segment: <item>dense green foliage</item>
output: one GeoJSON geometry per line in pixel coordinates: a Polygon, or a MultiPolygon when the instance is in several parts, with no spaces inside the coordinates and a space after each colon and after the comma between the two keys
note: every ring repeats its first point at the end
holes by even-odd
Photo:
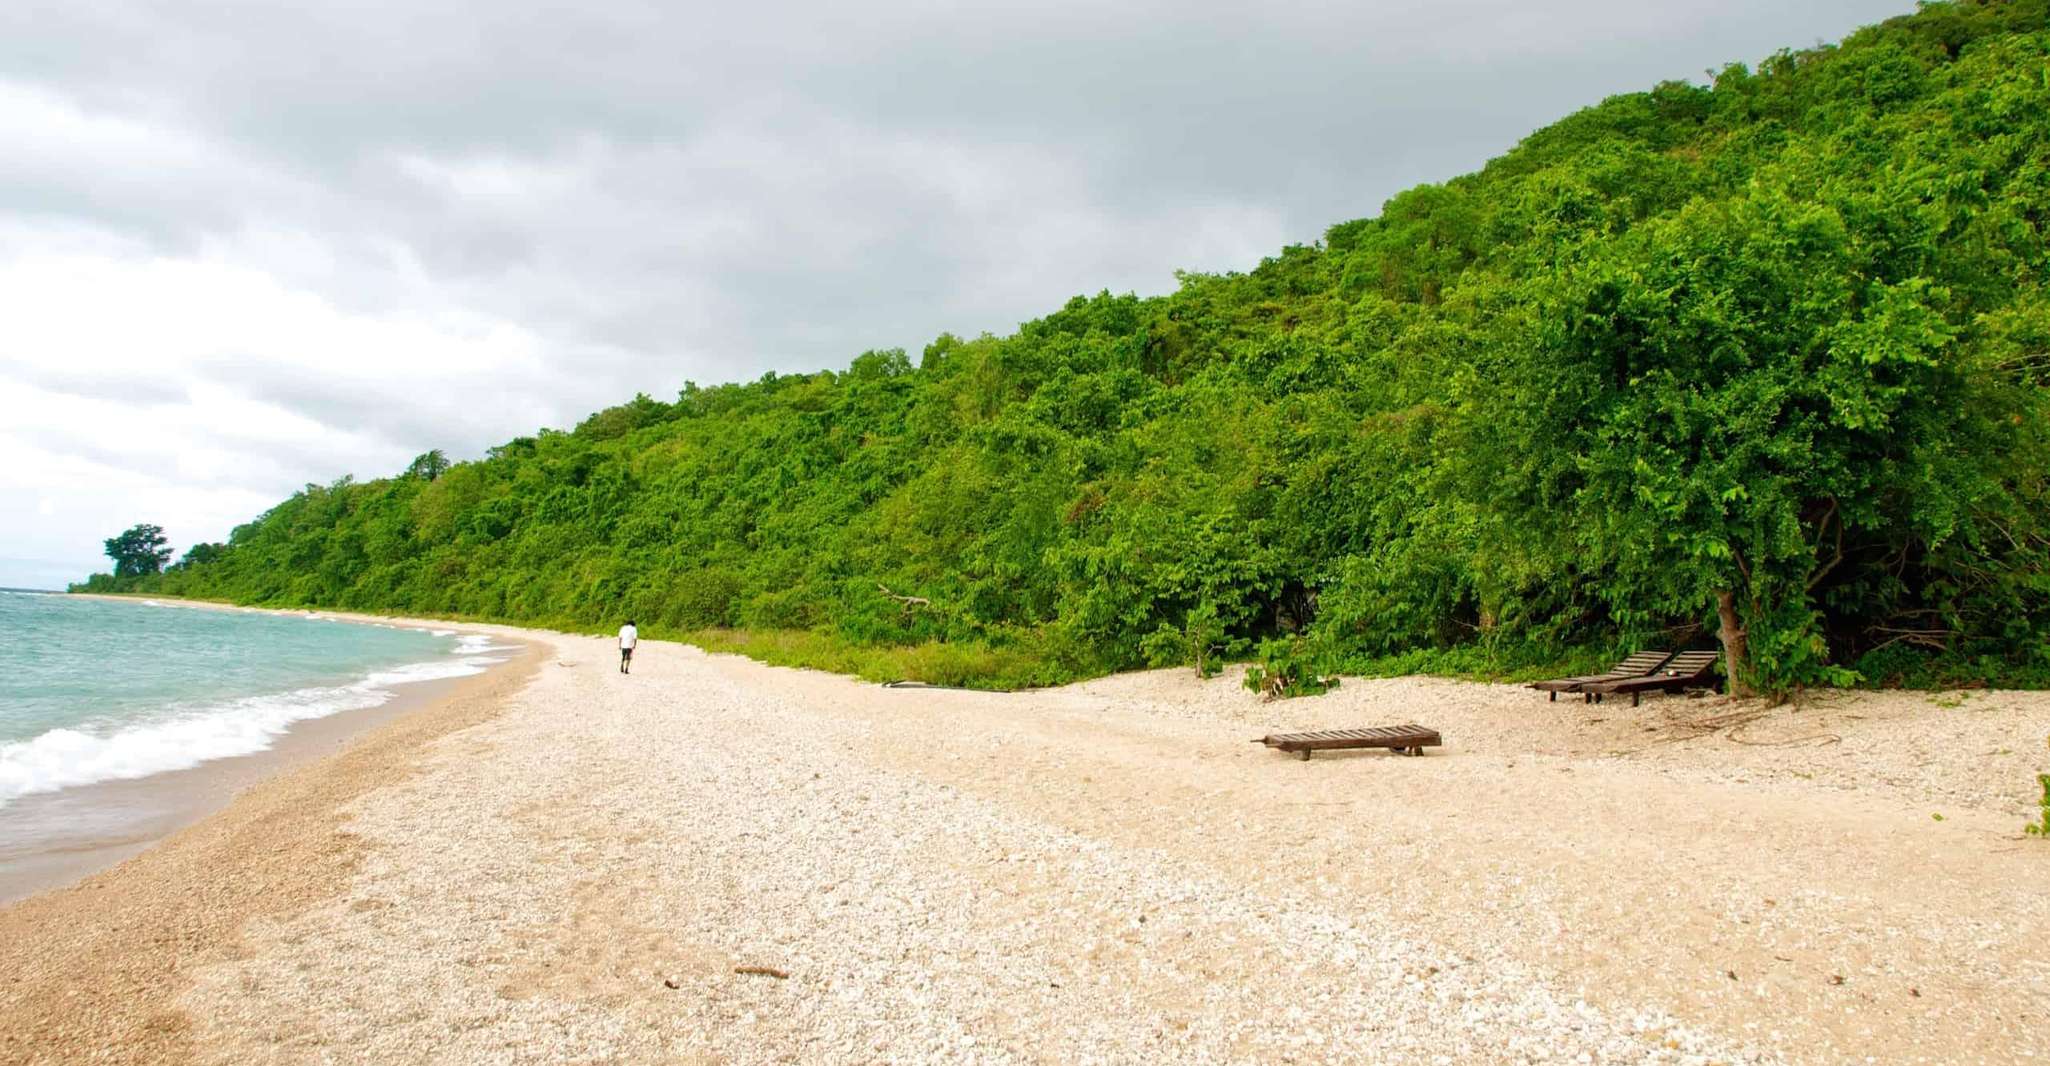
{"type": "Polygon", "coordinates": [[[1743,637],[1740,675],[1776,690],[1816,683],[2050,679],[2050,540],[2044,386],[2050,383],[2050,303],[2043,294],[2050,167],[2050,0],[1935,4],[1828,46],[1604,101],[1533,135],[1478,173],[1411,190],[1244,275],[1185,274],[1171,296],[1079,298],[1008,337],[938,338],[915,364],[901,352],[868,352],[846,369],[645,397],[453,466],[432,452],[396,478],[310,487],[167,574],[119,586],[248,602],[449,614],[595,628],[631,613],[651,632],[800,630],[837,649],[927,648],[936,680],[1024,684],[1146,664],[1208,663],[1270,642],[1299,674],[1455,665],[1508,672],[1632,643],[1743,637]]]}

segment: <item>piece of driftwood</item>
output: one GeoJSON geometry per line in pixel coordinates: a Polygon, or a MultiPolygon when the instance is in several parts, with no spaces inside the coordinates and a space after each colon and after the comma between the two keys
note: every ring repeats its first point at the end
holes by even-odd
{"type": "Polygon", "coordinates": [[[1307,761],[1313,751],[1362,748],[1386,748],[1401,754],[1421,756],[1424,748],[1443,745],[1438,731],[1411,724],[1396,726],[1372,727],[1284,734],[1271,734],[1253,741],[1282,751],[1294,753],[1307,761]]]}
{"type": "Polygon", "coordinates": [[[780,980],[786,979],[791,975],[786,971],[772,967],[753,965],[733,967],[733,973],[741,975],[753,975],[768,976],[780,980]]]}

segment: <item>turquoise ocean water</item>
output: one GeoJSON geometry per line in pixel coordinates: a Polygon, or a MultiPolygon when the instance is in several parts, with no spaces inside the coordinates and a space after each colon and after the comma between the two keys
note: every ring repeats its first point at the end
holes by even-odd
{"type": "Polygon", "coordinates": [[[439,630],[353,623],[311,617],[210,610],[137,601],[108,602],[57,595],[0,592],[0,813],[16,798],[99,782],[143,777],[264,750],[295,722],[385,703],[403,684],[477,673],[500,658],[487,638],[439,630]]]}

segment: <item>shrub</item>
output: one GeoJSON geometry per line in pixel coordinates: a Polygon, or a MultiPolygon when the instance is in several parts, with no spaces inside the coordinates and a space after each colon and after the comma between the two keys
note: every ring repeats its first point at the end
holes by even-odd
{"type": "Polygon", "coordinates": [[[2025,825],[2025,833],[2032,836],[2043,837],[2050,837],[2050,774],[2039,774],[2038,780],[2043,792],[2040,804],[2039,821],[2025,825]]]}
{"type": "Polygon", "coordinates": [[[1245,681],[1246,687],[1270,699],[1322,694],[1339,685],[1338,678],[1324,675],[1317,661],[1318,657],[1307,642],[1299,638],[1265,640],[1258,651],[1260,662],[1248,668],[1245,681]]]}

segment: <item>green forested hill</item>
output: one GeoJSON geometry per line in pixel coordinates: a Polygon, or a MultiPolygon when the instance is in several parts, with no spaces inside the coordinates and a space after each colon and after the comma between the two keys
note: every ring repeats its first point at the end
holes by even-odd
{"type": "Polygon", "coordinates": [[[1536,133],[1478,173],[1414,189],[1245,275],[1186,274],[1172,296],[1083,296],[1006,337],[938,338],[915,360],[898,351],[865,353],[846,369],[645,397],[446,468],[428,456],[401,477],[309,488],[139,589],[250,602],[462,615],[587,627],[634,615],[655,634],[715,627],[809,632],[808,647],[916,649],[892,661],[937,679],[1005,684],[1244,653],[1331,669],[1511,669],[1622,644],[1746,634],[1743,674],[1770,687],[1933,676],[2041,683],[2050,676],[2050,462],[2045,419],[2050,356],[2045,237],[2050,190],[2050,0],[1941,3],[1816,49],[1608,100],[1536,133]]]}

